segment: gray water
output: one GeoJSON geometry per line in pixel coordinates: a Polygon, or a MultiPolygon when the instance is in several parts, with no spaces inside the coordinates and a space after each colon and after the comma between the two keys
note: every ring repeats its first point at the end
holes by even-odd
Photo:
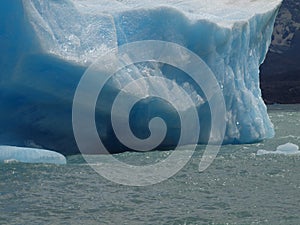
{"type": "MultiPolygon", "coordinates": [[[[203,173],[197,172],[203,147],[199,146],[191,161],[177,174],[164,182],[155,185],[143,187],[136,187],[124,186],[110,182],[96,173],[80,156],[74,156],[68,157],[68,164],[63,166],[13,163],[9,164],[0,164],[0,224],[300,224],[300,156],[272,155],[256,156],[257,149],[275,150],[278,145],[291,142],[300,146],[300,105],[278,105],[269,107],[269,113],[276,130],[276,137],[257,144],[223,146],[218,156],[210,167],[203,173]]],[[[126,153],[115,156],[127,162],[149,163],[166,157],[171,153],[155,151],[146,153],[126,153]]]]}

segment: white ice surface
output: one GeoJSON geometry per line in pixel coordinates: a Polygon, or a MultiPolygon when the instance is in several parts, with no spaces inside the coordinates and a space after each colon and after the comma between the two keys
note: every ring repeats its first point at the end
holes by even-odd
{"type": "Polygon", "coordinates": [[[66,158],[61,154],[53,151],[42,149],[28,148],[12,146],[0,146],[0,162],[9,163],[7,162],[12,162],[33,163],[37,163],[56,164],[66,164],[66,158]]]}
{"type": "Polygon", "coordinates": [[[281,145],[277,147],[276,151],[269,151],[262,149],[258,150],[257,155],[275,154],[290,155],[300,155],[299,146],[295,144],[291,143],[288,143],[281,145]]]}

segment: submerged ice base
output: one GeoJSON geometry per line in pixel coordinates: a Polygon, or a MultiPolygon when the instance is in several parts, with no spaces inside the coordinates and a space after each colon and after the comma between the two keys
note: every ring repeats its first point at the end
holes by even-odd
{"type": "MultiPolygon", "coordinates": [[[[172,0],[145,1],[131,0],[122,1],[106,0],[101,1],[93,0],[64,0],[58,1],[24,0],[17,3],[6,2],[1,4],[0,19],[7,22],[0,24],[0,48],[3,53],[0,57],[1,79],[0,88],[0,96],[3,107],[0,117],[0,143],[6,144],[25,145],[32,140],[39,145],[65,153],[73,153],[78,152],[72,130],[72,103],[77,84],[85,70],[89,65],[105,52],[126,43],[145,40],[162,40],[176,43],[185,47],[197,54],[213,71],[223,91],[227,111],[226,115],[227,127],[223,143],[250,143],[273,137],[274,133],[273,126],[268,116],[266,107],[262,99],[259,84],[259,65],[263,62],[269,46],[274,22],[281,0],[235,1],[216,0],[206,1],[190,0],[186,1],[172,0]]],[[[164,76],[177,82],[188,93],[196,104],[202,126],[200,141],[204,143],[210,130],[209,123],[209,111],[206,98],[181,72],[163,65],[135,65],[129,70],[119,72],[108,84],[99,99],[101,103],[96,115],[96,121],[100,116],[99,129],[100,136],[113,152],[121,151],[122,147],[115,139],[109,118],[112,97],[129,82],[147,76],[164,76]]],[[[134,109],[131,123],[136,135],[144,139],[148,135],[145,123],[159,112],[164,115],[170,130],[161,147],[176,145],[178,134],[178,124],[174,110],[156,99],[146,99],[134,109]]],[[[169,87],[165,82],[153,87],[148,84],[149,94],[155,90],[168,91],[169,87]]],[[[183,55],[175,56],[184,59],[183,55]]]]}

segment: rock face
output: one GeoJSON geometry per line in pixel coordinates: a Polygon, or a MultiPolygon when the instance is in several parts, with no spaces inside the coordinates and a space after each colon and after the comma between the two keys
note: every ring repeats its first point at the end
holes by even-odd
{"type": "Polygon", "coordinates": [[[265,61],[261,68],[261,86],[264,98],[267,103],[300,103],[300,66],[299,62],[300,56],[300,2],[296,0],[284,0],[276,20],[270,48],[265,61]]]}
{"type": "MultiPolygon", "coordinates": [[[[282,0],[262,0],[258,1],[246,0],[228,1],[218,0],[204,1],[158,0],[153,2],[134,0],[119,1],[103,0],[100,5],[98,0],[48,0],[23,0],[14,4],[9,1],[1,4],[1,17],[0,38],[1,51],[5,53],[0,56],[1,80],[1,103],[6,106],[1,110],[0,125],[0,143],[19,145],[37,145],[68,154],[78,152],[73,135],[72,126],[72,103],[75,91],[81,77],[89,65],[106,51],[127,43],[146,40],[160,40],[176,43],[194,52],[208,65],[214,74],[223,93],[227,111],[225,116],[227,124],[224,143],[247,143],[259,141],[274,136],[274,131],[261,96],[259,85],[259,66],[264,60],[270,43],[275,18],[282,0]]],[[[104,132],[103,138],[108,148],[115,152],[127,150],[116,138],[110,122],[111,98],[133,80],[149,76],[165,77],[176,82],[184,91],[190,95],[196,106],[202,123],[200,142],[205,142],[210,132],[210,115],[207,98],[182,72],[166,65],[155,64],[132,65],[131,71],[121,71],[109,82],[104,92],[99,97],[102,105],[96,113],[96,121],[100,116],[102,122],[98,123],[99,130],[104,132]]],[[[163,114],[167,122],[173,127],[160,147],[168,147],[176,145],[180,131],[177,114],[169,105],[154,99],[143,99],[131,114],[131,123],[135,134],[141,138],[147,137],[149,131],[143,119],[147,121],[159,113],[163,114]]],[[[163,82],[156,82],[155,88],[151,83],[145,84],[145,89],[152,93],[156,91],[169,92],[170,85],[163,82]]],[[[179,59],[185,60],[184,55],[177,55],[179,59]]],[[[188,107],[184,107],[181,111],[188,111],[188,107]]],[[[135,95],[132,89],[130,94],[135,95]]]]}

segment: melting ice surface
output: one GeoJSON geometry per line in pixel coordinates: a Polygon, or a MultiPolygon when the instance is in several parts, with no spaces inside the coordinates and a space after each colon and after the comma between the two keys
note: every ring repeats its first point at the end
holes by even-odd
{"type": "Polygon", "coordinates": [[[288,143],[281,145],[277,147],[276,151],[270,151],[264,150],[262,149],[258,150],[257,155],[275,154],[290,155],[300,155],[299,146],[292,143],[288,143]]]}
{"type": "MultiPolygon", "coordinates": [[[[208,65],[215,75],[223,92],[227,111],[226,116],[227,126],[224,143],[250,143],[273,137],[274,130],[261,96],[259,85],[259,65],[263,62],[269,46],[274,22],[281,0],[209,0],[159,0],[155,1],[125,0],[47,0],[25,0],[16,2],[8,1],[1,2],[0,13],[0,29],[0,66],[1,70],[0,97],[2,104],[0,119],[0,143],[12,145],[25,145],[30,140],[48,149],[54,149],[63,153],[78,152],[72,130],[72,100],[79,80],[87,67],[106,51],[117,47],[125,43],[144,40],[160,40],[172,42],[182,45],[195,53],[208,65]]],[[[206,98],[186,75],[175,69],[165,65],[148,63],[134,66],[119,72],[108,83],[105,89],[99,96],[100,103],[96,115],[99,134],[110,150],[117,151],[122,148],[113,134],[109,115],[113,98],[122,88],[132,81],[142,77],[155,76],[164,76],[177,82],[191,97],[197,106],[201,127],[200,142],[205,142],[210,131],[210,116],[206,98]]],[[[163,114],[169,129],[162,146],[174,146],[179,132],[176,112],[167,104],[156,99],[145,99],[132,112],[131,124],[136,135],[141,138],[148,137],[147,121],[158,114],[163,114]]],[[[163,82],[154,87],[148,84],[149,93],[157,91],[168,91],[171,87],[163,82]]],[[[184,59],[184,55],[177,55],[173,57],[184,59]]],[[[182,96],[177,96],[179,102],[182,96]]],[[[218,138],[218,134],[212,134],[218,138]]]]}
{"type": "Polygon", "coordinates": [[[66,158],[62,155],[59,153],[52,151],[41,149],[25,148],[21,147],[9,146],[0,146],[0,162],[8,163],[11,162],[33,163],[37,163],[58,164],[66,164],[66,158]]]}

